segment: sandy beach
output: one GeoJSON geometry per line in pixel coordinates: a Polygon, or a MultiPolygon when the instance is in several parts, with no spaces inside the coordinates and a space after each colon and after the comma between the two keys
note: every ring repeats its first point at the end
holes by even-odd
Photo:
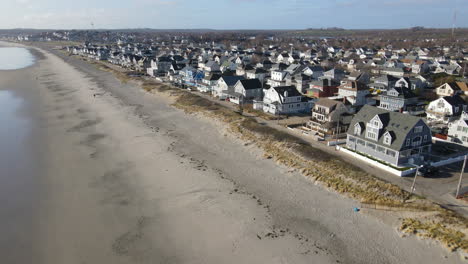
{"type": "MultiPolygon", "coordinates": [[[[352,211],[360,203],[328,191],[298,174],[263,157],[259,150],[226,134],[221,125],[206,118],[186,114],[170,105],[170,98],[148,94],[132,83],[122,83],[110,73],[98,70],[92,65],[72,57],[35,49],[36,65],[20,70],[0,72],[0,89],[9,89],[29,103],[24,113],[34,120],[33,139],[30,144],[37,161],[27,189],[19,189],[18,193],[27,197],[30,211],[10,213],[19,220],[28,217],[29,221],[18,221],[14,228],[23,230],[0,240],[0,255],[6,257],[6,263],[219,263],[463,263],[459,256],[448,252],[435,242],[402,236],[395,228],[396,216],[385,221],[369,213],[352,211]]],[[[0,233],[11,229],[13,225],[4,225],[0,233]]]]}

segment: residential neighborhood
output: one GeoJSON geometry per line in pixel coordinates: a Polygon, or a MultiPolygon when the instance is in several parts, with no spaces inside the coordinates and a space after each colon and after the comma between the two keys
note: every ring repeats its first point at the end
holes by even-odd
{"type": "Polygon", "coordinates": [[[251,45],[246,41],[234,41],[230,43],[204,42],[172,37],[171,41],[140,42],[120,40],[102,45],[89,43],[66,47],[67,53],[110,63],[128,70],[145,73],[151,78],[180,87],[206,94],[216,100],[228,102],[234,106],[247,107],[280,118],[300,116],[299,124],[293,124],[301,133],[321,142],[335,142],[365,156],[370,156],[390,166],[401,167],[426,164],[431,161],[431,145],[434,140],[467,146],[468,137],[463,134],[465,125],[467,106],[468,80],[465,76],[468,50],[438,45],[422,47],[396,48],[391,45],[383,46],[347,48],[329,44],[327,39],[302,41],[286,48],[280,45],[251,45]]]}

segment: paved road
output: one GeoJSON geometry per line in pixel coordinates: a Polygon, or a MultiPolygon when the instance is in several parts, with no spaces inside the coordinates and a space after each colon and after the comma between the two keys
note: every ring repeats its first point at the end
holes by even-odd
{"type": "MultiPolygon", "coordinates": [[[[455,199],[455,193],[458,183],[462,166],[462,161],[448,166],[441,167],[439,173],[433,177],[429,178],[422,177],[418,177],[416,183],[415,192],[430,199],[444,207],[457,211],[468,218],[468,203],[464,201],[455,199]]],[[[312,137],[302,134],[296,130],[292,130],[285,127],[281,120],[266,120],[256,116],[256,120],[272,127],[295,136],[298,136],[309,143],[313,146],[333,155],[337,156],[344,160],[357,166],[369,173],[383,180],[399,186],[405,190],[410,191],[414,177],[398,177],[379,168],[367,163],[359,161],[347,154],[339,151],[336,151],[334,147],[329,147],[323,142],[316,141],[312,137]]],[[[232,103],[214,98],[207,94],[193,91],[193,93],[220,104],[234,110],[238,110],[238,106],[232,103]]],[[[468,175],[464,175],[462,190],[468,193],[468,175]]],[[[251,114],[243,113],[247,116],[252,116],[251,114]]]]}

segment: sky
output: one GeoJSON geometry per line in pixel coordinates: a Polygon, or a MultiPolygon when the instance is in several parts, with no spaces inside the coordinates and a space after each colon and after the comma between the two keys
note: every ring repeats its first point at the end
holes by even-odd
{"type": "Polygon", "coordinates": [[[195,0],[32,0],[0,0],[0,28],[83,29],[95,28],[100,29],[140,28],[173,29],[296,29],[338,27],[349,29],[380,29],[403,28],[418,26],[444,28],[451,28],[456,14],[456,27],[468,27],[468,0],[195,0]]]}

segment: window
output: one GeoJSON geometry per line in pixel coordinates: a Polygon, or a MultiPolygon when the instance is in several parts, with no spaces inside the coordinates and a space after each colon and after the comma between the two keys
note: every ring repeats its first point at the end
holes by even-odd
{"type": "Polygon", "coordinates": [[[375,150],[376,149],[376,145],[371,143],[369,143],[367,142],[366,144],[368,148],[375,150]]]}
{"type": "Polygon", "coordinates": [[[419,135],[417,138],[416,136],[413,140],[413,146],[417,146],[421,145],[421,139],[422,139],[419,135]]]}
{"type": "Polygon", "coordinates": [[[395,151],[387,150],[387,155],[393,157],[397,156],[396,155],[396,152],[395,151]]]}
{"type": "Polygon", "coordinates": [[[377,152],[384,153],[386,152],[386,149],[382,147],[378,146],[377,147],[377,152]]]}
{"type": "Polygon", "coordinates": [[[414,128],[414,133],[421,133],[423,130],[423,126],[418,126],[414,128]]]}
{"type": "Polygon", "coordinates": [[[370,131],[368,131],[367,134],[367,138],[375,140],[376,138],[376,134],[370,131]]]}
{"type": "Polygon", "coordinates": [[[359,123],[358,122],[355,126],[354,130],[354,134],[356,135],[360,135],[361,133],[361,127],[359,123]]]}
{"type": "Polygon", "coordinates": [[[357,140],[357,144],[362,145],[364,146],[365,144],[366,143],[362,140],[357,140]]]}
{"type": "Polygon", "coordinates": [[[406,141],[406,145],[407,147],[410,146],[411,142],[410,139],[407,139],[406,141]]]}
{"type": "Polygon", "coordinates": [[[467,133],[468,131],[468,127],[463,127],[462,131],[465,133],[467,133]]]}
{"type": "Polygon", "coordinates": [[[392,141],[392,138],[390,134],[388,132],[384,137],[384,144],[389,145],[391,145],[392,141]]]}
{"type": "Polygon", "coordinates": [[[467,137],[465,136],[463,136],[462,139],[463,142],[466,142],[467,137]]]}
{"type": "Polygon", "coordinates": [[[353,137],[349,137],[349,141],[351,142],[355,142],[357,140],[353,137]]]}
{"type": "Polygon", "coordinates": [[[426,135],[424,135],[424,142],[427,142],[428,140],[428,136],[426,135]]]}
{"type": "Polygon", "coordinates": [[[460,126],[458,126],[457,129],[457,131],[462,131],[462,127],[460,126]]]}

